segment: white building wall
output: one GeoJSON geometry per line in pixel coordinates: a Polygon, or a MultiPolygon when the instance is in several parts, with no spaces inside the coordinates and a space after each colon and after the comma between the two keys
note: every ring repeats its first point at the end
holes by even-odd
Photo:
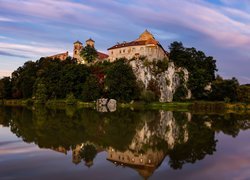
{"type": "Polygon", "coordinates": [[[144,45],[140,46],[135,46],[123,47],[115,49],[108,50],[109,58],[110,61],[112,62],[116,60],[116,59],[123,58],[132,59],[133,57],[140,56],[147,56],[148,60],[153,61],[151,60],[158,59],[162,59],[167,56],[166,55],[164,51],[159,46],[155,45],[144,45]]]}

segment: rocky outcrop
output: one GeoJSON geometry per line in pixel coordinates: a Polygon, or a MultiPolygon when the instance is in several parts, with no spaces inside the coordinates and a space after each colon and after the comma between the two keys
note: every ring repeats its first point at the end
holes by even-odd
{"type": "Polygon", "coordinates": [[[101,98],[96,101],[96,105],[97,111],[102,112],[112,112],[116,111],[116,109],[117,103],[115,99],[111,99],[109,100],[105,98],[101,98]]]}
{"type": "Polygon", "coordinates": [[[188,99],[191,98],[191,91],[187,89],[187,83],[189,75],[187,69],[183,68],[176,68],[173,62],[169,62],[167,67],[165,71],[163,71],[158,67],[154,64],[151,62],[147,62],[147,60],[134,59],[136,60],[130,60],[130,65],[132,66],[133,70],[134,73],[137,78],[137,81],[143,83],[145,90],[148,86],[150,81],[154,81],[157,83],[158,87],[157,87],[160,93],[159,101],[162,102],[172,102],[174,95],[175,92],[178,87],[182,85],[187,90],[187,94],[184,98],[188,99]]]}

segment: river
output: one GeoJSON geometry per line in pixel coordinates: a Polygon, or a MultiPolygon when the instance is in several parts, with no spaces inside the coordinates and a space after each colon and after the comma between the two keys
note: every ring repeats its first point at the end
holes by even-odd
{"type": "Polygon", "coordinates": [[[250,114],[229,114],[168,111],[160,110],[141,110],[119,109],[114,112],[100,113],[93,109],[79,109],[71,107],[64,109],[49,109],[42,107],[25,108],[21,107],[0,107],[0,179],[117,179],[193,179],[250,179],[250,114]]]}

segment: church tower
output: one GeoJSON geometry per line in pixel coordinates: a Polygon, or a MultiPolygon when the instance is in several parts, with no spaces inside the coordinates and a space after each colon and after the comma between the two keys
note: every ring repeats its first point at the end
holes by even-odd
{"type": "Polygon", "coordinates": [[[81,51],[83,46],[81,42],[80,41],[76,41],[75,43],[74,41],[73,57],[73,58],[77,59],[77,61],[81,63],[82,59],[80,56],[80,51],[81,51]]]}
{"type": "Polygon", "coordinates": [[[95,41],[90,38],[87,40],[86,41],[86,47],[88,45],[92,47],[94,47],[95,41]]]}

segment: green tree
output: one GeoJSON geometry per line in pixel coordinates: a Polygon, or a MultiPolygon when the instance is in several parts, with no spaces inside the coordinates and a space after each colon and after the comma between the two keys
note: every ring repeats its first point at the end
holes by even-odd
{"type": "Polygon", "coordinates": [[[37,68],[36,63],[31,61],[26,61],[23,66],[18,68],[17,70],[12,73],[13,91],[14,98],[31,98],[33,91],[33,87],[36,80],[36,76],[37,68]]]}
{"type": "Polygon", "coordinates": [[[83,47],[80,53],[80,56],[89,63],[93,62],[98,56],[97,50],[93,47],[89,45],[88,45],[84,47],[83,47]]]}
{"type": "Polygon", "coordinates": [[[57,95],[57,96],[61,98],[65,98],[69,93],[73,93],[76,98],[80,98],[82,94],[83,88],[84,82],[85,84],[86,79],[89,75],[90,74],[89,70],[87,66],[82,64],[68,64],[63,66],[60,72],[60,78],[58,81],[58,85],[60,90],[57,95]]]}
{"type": "Polygon", "coordinates": [[[213,81],[212,86],[212,91],[209,95],[209,99],[212,100],[225,101],[223,100],[233,101],[237,101],[237,98],[239,86],[238,80],[235,78],[223,80],[220,76],[217,76],[215,81],[213,81]]]}
{"type": "Polygon", "coordinates": [[[98,78],[94,75],[90,75],[86,80],[86,81],[83,86],[83,88],[82,97],[84,101],[92,101],[96,100],[101,97],[102,90],[99,83],[98,78]]]}
{"type": "Polygon", "coordinates": [[[46,102],[47,98],[47,90],[44,82],[40,80],[39,79],[35,86],[36,86],[35,90],[36,89],[34,94],[35,98],[35,102],[38,104],[42,104],[46,102]]]}
{"type": "Polygon", "coordinates": [[[66,104],[68,105],[72,105],[76,104],[77,101],[73,93],[71,93],[67,95],[66,100],[66,104]]]}
{"type": "Polygon", "coordinates": [[[80,152],[80,157],[86,161],[87,162],[93,161],[97,153],[97,151],[94,145],[90,144],[85,144],[87,145],[84,145],[80,152]]]}
{"type": "Polygon", "coordinates": [[[245,102],[250,103],[250,85],[242,85],[238,88],[237,95],[238,101],[243,102],[245,102]]]}
{"type": "Polygon", "coordinates": [[[0,99],[10,99],[12,96],[12,85],[11,78],[9,77],[5,77],[1,79],[0,80],[0,99]]]}
{"type": "Polygon", "coordinates": [[[113,98],[119,100],[126,101],[130,101],[139,97],[139,88],[136,81],[136,78],[131,67],[127,64],[125,63],[126,59],[122,59],[118,60],[114,63],[113,64],[108,71],[107,74],[105,81],[105,86],[107,89],[109,98],[113,98]]]}
{"type": "Polygon", "coordinates": [[[215,79],[215,71],[217,71],[216,64],[216,60],[215,60],[210,56],[206,56],[204,52],[196,50],[195,48],[185,48],[181,42],[173,42],[170,46],[170,59],[174,62],[176,66],[185,68],[190,72],[189,76],[188,87],[191,91],[194,99],[203,99],[207,97],[207,93],[204,89],[205,87],[215,79]]]}

